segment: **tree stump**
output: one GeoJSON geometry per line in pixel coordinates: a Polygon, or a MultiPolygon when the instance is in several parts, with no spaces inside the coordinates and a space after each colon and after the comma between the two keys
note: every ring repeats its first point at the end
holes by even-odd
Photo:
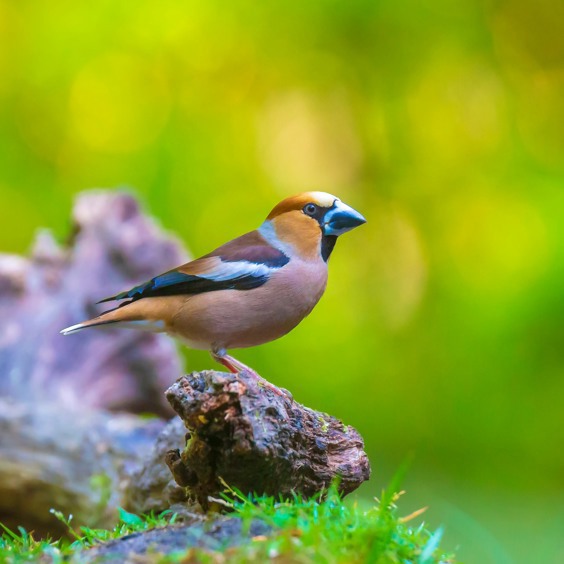
{"type": "Polygon", "coordinates": [[[224,482],[246,493],[252,492],[271,495],[290,495],[294,492],[308,497],[323,490],[336,480],[342,493],[346,495],[370,477],[370,467],[359,432],[330,415],[310,409],[294,401],[289,394],[245,372],[237,374],[204,371],[183,377],[167,390],[166,397],[188,430],[187,445],[183,451],[173,450],[167,454],[166,461],[177,483],[192,493],[205,509],[210,496],[214,497],[224,490],[224,482]]]}

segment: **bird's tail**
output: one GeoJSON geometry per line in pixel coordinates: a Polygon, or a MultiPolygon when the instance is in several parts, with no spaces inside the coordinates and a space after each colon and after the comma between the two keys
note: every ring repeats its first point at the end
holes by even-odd
{"type": "Polygon", "coordinates": [[[75,333],[84,329],[92,327],[103,326],[115,323],[119,323],[118,321],[106,320],[95,318],[81,323],[70,326],[60,331],[61,335],[69,335],[75,333]]]}
{"type": "Polygon", "coordinates": [[[159,310],[153,311],[150,306],[160,298],[154,298],[152,303],[144,304],[145,300],[140,300],[126,303],[105,312],[96,317],[78,324],[70,326],[59,332],[64,335],[72,334],[87,328],[114,325],[121,328],[130,328],[154,332],[161,332],[165,330],[165,324],[159,310]]]}
{"type": "Polygon", "coordinates": [[[87,328],[103,326],[111,324],[119,323],[126,320],[122,314],[118,312],[120,308],[116,308],[107,311],[94,318],[68,327],[60,331],[61,334],[66,335],[72,334],[87,328]]]}

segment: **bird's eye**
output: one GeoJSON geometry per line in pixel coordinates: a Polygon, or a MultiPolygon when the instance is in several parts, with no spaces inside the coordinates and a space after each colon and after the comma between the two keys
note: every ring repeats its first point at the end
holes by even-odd
{"type": "Polygon", "coordinates": [[[318,209],[316,205],[312,203],[308,203],[303,209],[304,213],[305,213],[310,216],[314,216],[317,210],[318,209]]]}

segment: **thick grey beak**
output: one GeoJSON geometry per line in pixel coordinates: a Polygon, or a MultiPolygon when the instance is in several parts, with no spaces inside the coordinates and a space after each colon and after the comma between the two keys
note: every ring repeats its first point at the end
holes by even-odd
{"type": "Polygon", "coordinates": [[[349,206],[338,200],[337,200],[334,205],[325,215],[323,225],[323,230],[325,235],[329,235],[338,236],[359,226],[366,223],[366,219],[358,212],[349,206]]]}

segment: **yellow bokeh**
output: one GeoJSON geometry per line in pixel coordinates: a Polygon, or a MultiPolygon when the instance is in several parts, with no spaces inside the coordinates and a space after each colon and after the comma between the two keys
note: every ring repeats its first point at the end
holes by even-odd
{"type": "Polygon", "coordinates": [[[464,280],[470,287],[496,300],[514,299],[516,295],[526,290],[544,274],[550,257],[550,253],[547,229],[538,211],[526,201],[511,194],[495,196],[482,194],[477,196],[468,195],[455,200],[444,210],[448,224],[445,238],[451,257],[464,280]]]}
{"type": "Polygon", "coordinates": [[[158,61],[154,61],[124,53],[110,52],[88,63],[77,75],[71,88],[69,104],[70,108],[72,133],[76,135],[79,141],[96,150],[109,152],[126,153],[145,147],[156,139],[166,124],[170,113],[171,97],[165,73],[158,61]]]}

